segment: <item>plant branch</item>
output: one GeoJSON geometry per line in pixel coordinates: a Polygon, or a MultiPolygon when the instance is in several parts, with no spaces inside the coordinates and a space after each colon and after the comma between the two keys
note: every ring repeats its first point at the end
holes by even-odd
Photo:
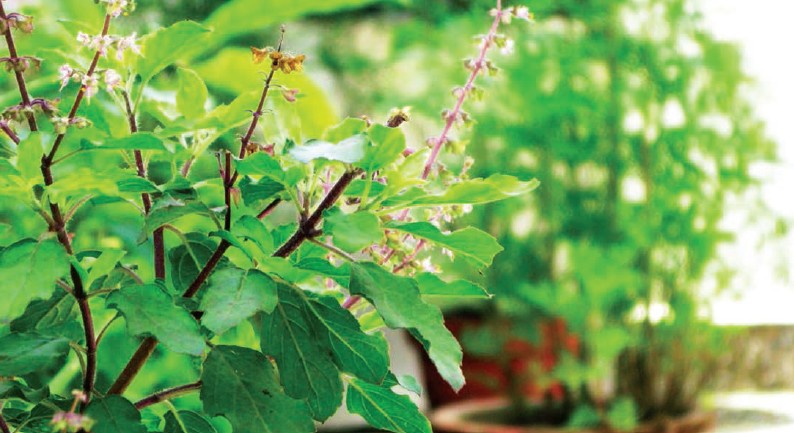
{"type": "Polygon", "coordinates": [[[319,241],[315,238],[310,238],[309,241],[333,253],[350,262],[356,262],[356,259],[351,255],[337,247],[331,244],[319,241]]]}
{"type": "Polygon", "coordinates": [[[316,227],[322,218],[323,212],[331,208],[354,178],[362,172],[358,168],[343,174],[314,211],[309,217],[301,221],[297,230],[272,256],[285,258],[292,254],[305,240],[315,237],[319,234],[316,227]]]}
{"type": "MultiPolygon", "coordinates": [[[[63,132],[57,136],[53,145],[50,151],[42,160],[42,166],[50,166],[67,132],[63,132]]],[[[74,102],[67,117],[69,121],[72,121],[75,117],[80,106],[85,96],[87,88],[86,84],[82,84],[78,92],[74,102]]],[[[102,51],[97,50],[94,55],[91,63],[86,73],[86,77],[90,77],[94,74],[102,51]]],[[[111,16],[106,14],[102,30],[101,36],[105,36],[108,34],[111,16]]]]}
{"type": "MultiPolygon", "coordinates": [[[[13,68],[16,80],[24,107],[29,109],[31,106],[31,100],[23,73],[15,68],[13,68]]],[[[7,44],[11,61],[15,61],[19,58],[12,32],[11,26],[6,24],[6,31],[3,33],[7,44]]],[[[26,111],[26,116],[30,130],[33,131],[38,131],[38,127],[33,112],[26,111]]],[[[1,0],[0,1],[0,19],[7,22],[7,15],[1,0]]],[[[16,143],[20,143],[17,137],[16,143]]]]}
{"type": "MultiPolygon", "coordinates": [[[[166,276],[165,259],[164,233],[162,227],[158,227],[153,232],[153,247],[155,278],[157,279],[164,280],[166,276]]],[[[130,132],[134,134],[138,132],[138,126],[135,114],[132,108],[128,93],[125,91],[122,92],[130,132]]],[[[147,168],[144,162],[141,150],[136,149],[133,151],[135,160],[137,174],[140,178],[147,179],[147,168]]],[[[151,196],[147,193],[142,193],[141,196],[145,214],[147,215],[151,212],[152,203],[151,196]]]]}
{"type": "Polygon", "coordinates": [[[20,138],[14,132],[10,127],[6,121],[2,120],[0,120],[0,130],[1,130],[6,133],[6,134],[15,144],[19,144],[20,142],[20,138]]]}
{"type": "Polygon", "coordinates": [[[257,218],[261,220],[263,219],[273,211],[282,201],[282,199],[278,198],[274,200],[260,212],[257,216],[257,218]]]}
{"type": "Polygon", "coordinates": [[[134,404],[136,409],[140,410],[152,405],[191,393],[200,390],[203,382],[199,381],[192,383],[174,387],[163,390],[142,399],[138,401],[134,404]]]}

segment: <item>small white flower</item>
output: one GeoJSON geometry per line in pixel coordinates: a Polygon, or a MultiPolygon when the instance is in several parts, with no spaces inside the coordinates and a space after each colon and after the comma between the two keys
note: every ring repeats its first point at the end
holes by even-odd
{"type": "Polygon", "coordinates": [[[518,6],[515,10],[515,16],[517,19],[521,19],[530,22],[534,20],[534,17],[527,6],[518,6]]]}
{"type": "Polygon", "coordinates": [[[92,42],[92,37],[87,34],[82,32],[78,32],[77,39],[77,41],[81,44],[86,47],[90,46],[92,42]]]}
{"type": "Polygon", "coordinates": [[[85,88],[85,96],[89,99],[97,93],[99,89],[99,85],[98,80],[95,75],[87,75],[82,78],[82,83],[85,88]]]}
{"type": "Polygon", "coordinates": [[[111,17],[116,18],[122,14],[129,3],[128,0],[104,0],[107,6],[107,14],[113,16],[111,17]]]}
{"type": "Polygon", "coordinates": [[[122,77],[116,71],[112,69],[107,69],[104,74],[104,81],[108,92],[112,93],[115,88],[121,86],[122,77]]]}
{"type": "Polygon", "coordinates": [[[116,57],[118,60],[122,60],[124,52],[128,49],[134,53],[139,55],[141,54],[140,47],[136,43],[137,33],[133,32],[130,36],[124,37],[119,38],[117,42],[117,52],[116,57]]]}
{"type": "Polygon", "coordinates": [[[513,39],[512,39],[507,38],[504,42],[503,46],[499,49],[501,54],[504,55],[509,55],[513,53],[514,51],[515,43],[513,39]]]}
{"type": "Polygon", "coordinates": [[[67,64],[63,64],[59,69],[59,79],[61,83],[60,91],[68,84],[72,77],[75,71],[67,64]]]}
{"type": "Polygon", "coordinates": [[[473,205],[471,204],[463,204],[462,207],[462,212],[465,214],[471,213],[473,210],[473,205]]]}
{"type": "Polygon", "coordinates": [[[439,269],[436,265],[432,263],[431,257],[427,257],[419,262],[419,264],[422,270],[426,272],[433,273],[438,273],[439,269]]]}

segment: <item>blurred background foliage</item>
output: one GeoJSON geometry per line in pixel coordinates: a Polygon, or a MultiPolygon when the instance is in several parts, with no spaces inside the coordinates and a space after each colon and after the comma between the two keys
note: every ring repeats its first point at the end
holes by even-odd
{"type": "MultiPolygon", "coordinates": [[[[541,189],[527,197],[489,206],[468,216],[462,223],[488,228],[505,247],[491,271],[479,278],[496,297],[493,302],[465,308],[490,317],[509,317],[513,326],[507,337],[537,341],[537,324],[561,317],[584,347],[562,371],[548,373],[563,381],[572,399],[598,406],[619,394],[632,397],[642,418],[662,408],[675,414],[693,405],[710,359],[706,352],[720,341],[708,326],[698,288],[707,268],[715,263],[717,246],[732,237],[720,229],[726,198],[756,185],[748,170],[755,161],[775,159],[774,147],[739,90],[748,79],[740,70],[740,53],[733,46],[713,40],[699,23],[695,2],[680,0],[539,0],[528,3],[538,22],[520,33],[512,56],[493,55],[503,75],[482,85],[488,103],[468,104],[477,126],[456,136],[454,144],[475,156],[474,176],[498,172],[542,180],[541,189]],[[617,370],[631,370],[641,374],[615,377],[617,370]]],[[[183,19],[197,20],[216,30],[202,49],[185,54],[184,65],[196,70],[206,82],[214,102],[226,102],[258,85],[260,80],[249,60],[248,46],[273,44],[280,24],[288,23],[287,49],[307,53],[306,72],[280,84],[301,90],[300,103],[275,112],[270,128],[294,128],[297,118],[308,137],[342,117],[366,115],[379,120],[393,107],[411,106],[414,114],[407,133],[416,148],[438,132],[441,110],[452,103],[451,89],[466,79],[461,60],[474,54],[476,35],[485,31],[491,0],[313,0],[139,1],[139,11],[119,25],[142,34],[183,19]]],[[[74,44],[74,34],[84,21],[94,29],[101,18],[89,0],[65,0],[58,2],[25,2],[28,13],[36,16],[38,32],[20,40],[20,51],[48,59],[31,85],[35,94],[56,94],[55,70],[74,44]]],[[[137,245],[137,213],[107,214],[99,204],[73,222],[80,248],[115,244],[137,245]],[[116,222],[108,233],[104,219],[116,222]]],[[[3,202],[0,217],[5,233],[32,233],[40,222],[25,205],[3,202]]],[[[100,354],[108,371],[99,372],[100,390],[121,366],[105,360],[124,360],[135,347],[132,341],[107,341],[100,354]]],[[[161,357],[146,367],[148,372],[175,371],[196,369],[186,359],[161,357]]],[[[144,373],[134,389],[141,392],[180,381],[144,373]]],[[[198,160],[192,176],[215,183],[214,160],[198,160]]],[[[0,106],[16,103],[8,75],[0,75],[0,106]]],[[[141,122],[156,125],[156,81],[149,113],[141,122]]],[[[62,373],[63,387],[77,379],[79,365],[62,373]]],[[[211,146],[230,146],[235,134],[226,132],[211,146]]],[[[102,155],[95,166],[118,165],[122,161],[102,155]]],[[[142,245],[133,261],[149,261],[149,249],[142,245]]],[[[168,163],[153,161],[153,172],[169,173],[168,163]]],[[[460,156],[451,155],[443,163],[461,164],[460,156]]],[[[157,80],[176,80],[175,69],[157,80]]],[[[112,122],[124,129],[122,116],[112,122]]],[[[112,104],[99,98],[91,104],[112,104]]],[[[110,331],[107,340],[121,338],[110,331]]]]}

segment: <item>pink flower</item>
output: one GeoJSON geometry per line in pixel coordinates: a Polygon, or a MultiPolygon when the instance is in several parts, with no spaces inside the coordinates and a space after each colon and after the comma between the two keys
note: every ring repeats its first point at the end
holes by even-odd
{"type": "Polygon", "coordinates": [[[108,92],[112,93],[114,89],[121,86],[122,78],[116,71],[112,69],[107,69],[104,74],[104,81],[108,92]]]}
{"type": "Polygon", "coordinates": [[[93,75],[87,75],[82,78],[82,83],[85,88],[85,96],[89,99],[97,93],[99,89],[98,79],[93,75]]]}
{"type": "Polygon", "coordinates": [[[140,47],[136,43],[137,33],[133,32],[130,36],[118,38],[116,47],[117,51],[116,57],[118,60],[122,60],[124,52],[128,49],[134,53],[139,55],[141,54],[140,47]]]}
{"type": "Polygon", "coordinates": [[[59,80],[61,81],[61,85],[60,90],[61,90],[68,84],[72,77],[75,72],[68,64],[63,64],[59,69],[59,80]]]}

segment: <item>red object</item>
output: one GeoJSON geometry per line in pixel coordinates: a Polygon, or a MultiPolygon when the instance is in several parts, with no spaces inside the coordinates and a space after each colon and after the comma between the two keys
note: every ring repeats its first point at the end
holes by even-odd
{"type": "MultiPolygon", "coordinates": [[[[564,396],[564,388],[559,382],[552,382],[542,386],[530,378],[533,370],[547,373],[553,369],[562,353],[567,352],[577,356],[579,349],[579,340],[575,335],[569,334],[565,322],[561,319],[552,319],[540,325],[541,342],[537,345],[518,339],[511,339],[505,344],[502,357],[490,357],[472,356],[464,351],[462,369],[467,381],[466,385],[457,393],[441,377],[423,350],[422,354],[425,371],[425,388],[432,407],[436,407],[454,402],[500,396],[504,396],[508,387],[508,379],[505,364],[509,365],[512,375],[522,382],[522,390],[528,399],[540,401],[547,395],[554,399],[561,400],[564,396]]],[[[446,318],[445,326],[459,339],[465,330],[482,326],[484,322],[483,318],[452,316],[446,318]]],[[[511,326],[508,322],[503,326],[511,326]]]]}

